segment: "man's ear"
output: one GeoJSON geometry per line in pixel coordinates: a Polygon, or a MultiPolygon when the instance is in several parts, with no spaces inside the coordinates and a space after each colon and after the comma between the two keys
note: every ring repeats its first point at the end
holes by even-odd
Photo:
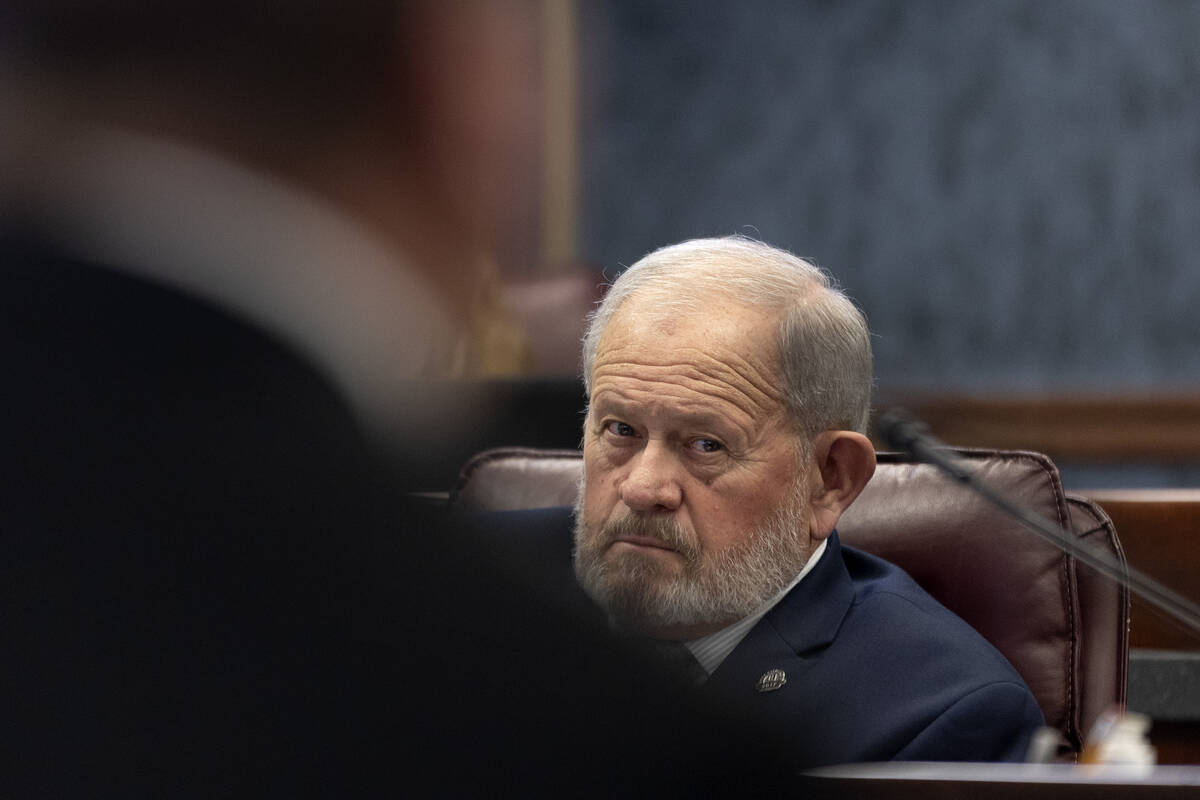
{"type": "Polygon", "coordinates": [[[819,484],[815,486],[810,509],[812,520],[810,535],[816,540],[824,539],[831,534],[841,515],[857,497],[874,473],[876,464],[874,447],[868,438],[856,432],[838,430],[823,432],[813,439],[812,450],[813,463],[819,470],[819,484]]]}

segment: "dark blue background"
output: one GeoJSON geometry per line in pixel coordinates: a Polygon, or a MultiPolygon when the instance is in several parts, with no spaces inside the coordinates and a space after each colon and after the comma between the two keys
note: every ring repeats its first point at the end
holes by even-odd
{"type": "Polygon", "coordinates": [[[839,2],[584,0],[581,4],[582,77],[583,255],[612,273],[657,246],[695,236],[744,232],[792,250],[832,271],[868,314],[875,335],[879,385],[933,389],[1111,391],[1196,388],[1200,383],[1200,328],[1193,316],[1200,282],[1200,3],[1115,0],[1053,2],[884,0],[839,2]]]}

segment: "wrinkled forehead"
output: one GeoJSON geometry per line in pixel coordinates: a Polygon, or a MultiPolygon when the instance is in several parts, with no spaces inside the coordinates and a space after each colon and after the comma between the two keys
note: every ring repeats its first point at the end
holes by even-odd
{"type": "Polygon", "coordinates": [[[778,415],[783,407],[779,345],[779,309],[731,302],[726,298],[712,295],[686,299],[663,297],[655,293],[639,293],[623,302],[609,322],[599,344],[591,378],[593,398],[607,391],[629,391],[638,386],[699,399],[706,396],[727,401],[755,418],[778,415]]]}
{"type": "Polygon", "coordinates": [[[747,302],[720,290],[687,288],[666,284],[652,284],[642,287],[625,299],[612,315],[601,337],[597,355],[599,360],[606,348],[633,345],[651,346],[657,343],[667,346],[683,347],[706,342],[755,363],[779,361],[780,335],[783,307],[781,303],[747,302]]]}

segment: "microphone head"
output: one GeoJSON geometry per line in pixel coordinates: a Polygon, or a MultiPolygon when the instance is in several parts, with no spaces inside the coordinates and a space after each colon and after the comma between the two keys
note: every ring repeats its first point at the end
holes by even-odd
{"type": "Polygon", "coordinates": [[[926,425],[901,408],[890,408],[876,418],[874,427],[878,438],[890,449],[908,453],[912,453],[916,444],[928,438],[929,431],[926,425]]]}

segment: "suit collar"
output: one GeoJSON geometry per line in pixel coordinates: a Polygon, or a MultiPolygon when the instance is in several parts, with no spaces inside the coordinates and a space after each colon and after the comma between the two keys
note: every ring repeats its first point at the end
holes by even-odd
{"type": "Polygon", "coordinates": [[[762,675],[774,669],[784,669],[790,680],[805,668],[805,654],[824,647],[833,641],[853,601],[854,593],[852,582],[844,564],[836,531],[830,537],[826,551],[811,573],[767,613],[715,671],[706,685],[706,691],[740,694],[753,690],[762,675]]]}
{"type": "Polygon", "coordinates": [[[825,646],[833,641],[853,600],[854,589],[843,559],[837,534],[835,530],[829,538],[826,551],[811,573],[768,613],[762,621],[768,624],[798,653],[825,646]]]}

